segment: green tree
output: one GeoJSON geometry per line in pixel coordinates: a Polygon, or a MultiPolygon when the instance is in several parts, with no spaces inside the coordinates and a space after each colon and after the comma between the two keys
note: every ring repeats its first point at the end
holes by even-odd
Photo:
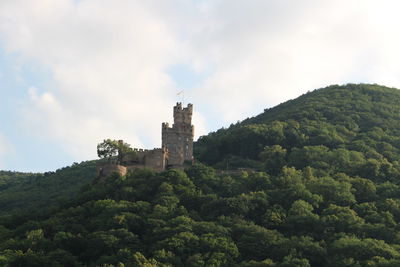
{"type": "Polygon", "coordinates": [[[307,202],[303,200],[298,200],[294,202],[289,210],[288,215],[286,222],[286,226],[294,232],[292,233],[300,234],[300,233],[316,231],[319,226],[320,221],[319,220],[319,216],[313,212],[314,209],[312,205],[307,202]]]}
{"type": "Polygon", "coordinates": [[[110,159],[118,154],[118,142],[117,140],[105,139],[103,142],[98,144],[97,147],[97,153],[99,158],[103,158],[110,159]]]}
{"type": "Polygon", "coordinates": [[[97,147],[97,153],[99,158],[105,158],[109,160],[113,157],[117,155],[117,164],[121,163],[125,155],[130,154],[136,155],[136,154],[130,146],[130,145],[120,140],[119,141],[110,139],[106,139],[102,141],[104,142],[98,144],[97,147]]]}
{"type": "Polygon", "coordinates": [[[282,168],[286,163],[286,158],[287,150],[283,148],[279,145],[274,145],[272,146],[266,146],[259,156],[262,161],[264,162],[266,171],[272,174],[276,174],[280,172],[282,168]]]}

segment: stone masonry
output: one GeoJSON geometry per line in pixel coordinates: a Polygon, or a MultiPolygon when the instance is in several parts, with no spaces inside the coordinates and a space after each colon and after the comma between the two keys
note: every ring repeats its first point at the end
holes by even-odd
{"type": "Polygon", "coordinates": [[[172,167],[176,167],[181,166],[186,162],[192,162],[193,158],[193,149],[194,127],[191,123],[192,116],[193,110],[193,104],[188,104],[187,108],[182,108],[181,103],[177,103],[173,110],[174,120],[174,124],[170,128],[168,123],[162,123],[162,147],[168,148],[168,165],[172,167]]]}
{"type": "Polygon", "coordinates": [[[168,168],[176,168],[183,169],[185,164],[190,162],[191,163],[193,159],[193,149],[194,127],[191,123],[193,110],[193,105],[188,103],[187,107],[182,107],[182,103],[177,103],[173,110],[174,122],[171,128],[168,123],[162,123],[162,148],[156,148],[151,150],[141,149],[134,149],[135,153],[133,154],[123,155],[119,164],[108,162],[102,162],[97,165],[97,173],[98,177],[102,177],[110,175],[113,173],[118,173],[121,175],[125,175],[128,171],[139,168],[149,168],[158,171],[162,171],[168,168]]]}

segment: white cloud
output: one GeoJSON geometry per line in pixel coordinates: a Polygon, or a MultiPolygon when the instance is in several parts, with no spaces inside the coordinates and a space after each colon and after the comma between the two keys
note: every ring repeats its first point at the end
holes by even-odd
{"type": "Polygon", "coordinates": [[[200,105],[211,104],[215,114],[222,114],[224,120],[228,122],[260,112],[264,107],[274,105],[312,89],[323,87],[330,84],[352,82],[375,82],[400,87],[399,70],[396,66],[400,58],[399,46],[400,42],[400,18],[394,14],[400,5],[394,1],[310,1],[245,1],[220,1],[204,14],[212,21],[207,24],[216,25],[212,27],[206,25],[192,36],[190,44],[194,57],[193,62],[205,61],[212,64],[214,71],[197,92],[197,98],[202,100],[200,105]]]}
{"type": "Polygon", "coordinates": [[[184,64],[201,74],[207,74],[203,82],[190,91],[196,112],[194,118],[197,133],[205,134],[211,125],[227,125],[307,91],[334,83],[357,82],[373,82],[400,87],[400,70],[397,65],[400,60],[400,19],[396,13],[400,6],[397,1],[349,0],[328,1],[318,0],[289,1],[285,0],[258,0],[242,1],[234,0],[172,1],[92,0],[79,1],[67,0],[1,0],[0,5],[0,37],[7,50],[19,54],[22,63],[33,60],[52,74],[52,81],[35,89],[29,89],[29,102],[25,103],[23,115],[28,128],[45,137],[59,140],[67,150],[83,159],[94,155],[96,143],[105,138],[122,138],[136,146],[160,146],[160,122],[172,120],[172,110],[177,86],[166,71],[171,65],[184,64]]]}
{"type": "Polygon", "coordinates": [[[101,1],[89,0],[76,3],[66,0],[49,1],[45,0],[32,1],[26,0],[16,1],[4,1],[0,5],[1,30],[7,49],[17,53],[28,60],[36,60],[52,73],[54,81],[45,88],[29,90],[30,102],[24,108],[24,116],[29,126],[42,136],[49,136],[63,143],[67,150],[82,158],[95,155],[95,144],[105,138],[123,138],[135,146],[152,145],[159,146],[161,121],[172,118],[171,108],[175,91],[173,81],[164,73],[164,69],[174,60],[177,44],[172,35],[155,13],[154,7],[141,1],[101,1]]]}

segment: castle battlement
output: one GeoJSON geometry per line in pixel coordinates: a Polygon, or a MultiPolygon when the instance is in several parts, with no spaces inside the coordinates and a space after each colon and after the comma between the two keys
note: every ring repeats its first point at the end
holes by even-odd
{"type": "Polygon", "coordinates": [[[169,159],[168,164],[172,166],[178,166],[182,165],[186,161],[192,161],[193,155],[193,148],[194,128],[190,121],[192,121],[193,105],[188,103],[187,107],[182,107],[182,103],[178,102],[173,109],[174,122],[171,128],[168,123],[164,123],[162,129],[162,146],[168,148],[169,159]]]}
{"type": "Polygon", "coordinates": [[[174,111],[181,112],[188,112],[192,113],[193,109],[193,105],[189,103],[186,108],[182,107],[182,103],[177,101],[176,106],[174,106],[174,111]]]}
{"type": "Polygon", "coordinates": [[[188,104],[187,107],[183,108],[181,103],[179,101],[173,109],[174,125],[179,124],[186,124],[190,125],[193,111],[193,106],[192,104],[188,104]]]}
{"type": "Polygon", "coordinates": [[[168,152],[168,149],[166,148],[155,148],[149,151],[156,152],[168,152]]]}
{"type": "MultiPolygon", "coordinates": [[[[187,107],[182,107],[182,103],[178,102],[173,109],[174,122],[171,128],[168,122],[162,123],[162,144],[161,148],[147,149],[133,148],[134,153],[128,153],[119,155],[120,159],[119,166],[111,163],[101,164],[99,163],[97,167],[98,176],[107,176],[113,172],[117,172],[124,176],[127,171],[139,168],[150,168],[157,171],[162,171],[170,167],[179,168],[183,168],[186,161],[192,161],[193,155],[193,145],[194,127],[191,123],[193,110],[193,105],[188,103],[187,107]],[[118,167],[109,166],[107,165],[113,165],[118,167]]],[[[119,140],[119,143],[123,144],[123,140],[119,140]]]]}
{"type": "Polygon", "coordinates": [[[133,148],[133,151],[136,152],[145,152],[149,150],[147,149],[137,148],[133,148]]]}
{"type": "Polygon", "coordinates": [[[133,151],[136,152],[148,153],[149,152],[166,152],[169,150],[166,148],[161,148],[145,149],[137,148],[133,148],[133,151]]]}

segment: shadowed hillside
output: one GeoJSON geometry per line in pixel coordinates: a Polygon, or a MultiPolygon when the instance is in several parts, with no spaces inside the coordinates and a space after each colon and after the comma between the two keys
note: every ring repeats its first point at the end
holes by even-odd
{"type": "Polygon", "coordinates": [[[53,172],[47,172],[43,174],[39,173],[24,173],[0,171],[0,215],[15,213],[19,213],[22,211],[39,212],[45,208],[56,206],[62,202],[69,200],[75,197],[82,186],[88,183],[94,178],[95,172],[95,161],[90,161],[63,168],[53,172]]]}

